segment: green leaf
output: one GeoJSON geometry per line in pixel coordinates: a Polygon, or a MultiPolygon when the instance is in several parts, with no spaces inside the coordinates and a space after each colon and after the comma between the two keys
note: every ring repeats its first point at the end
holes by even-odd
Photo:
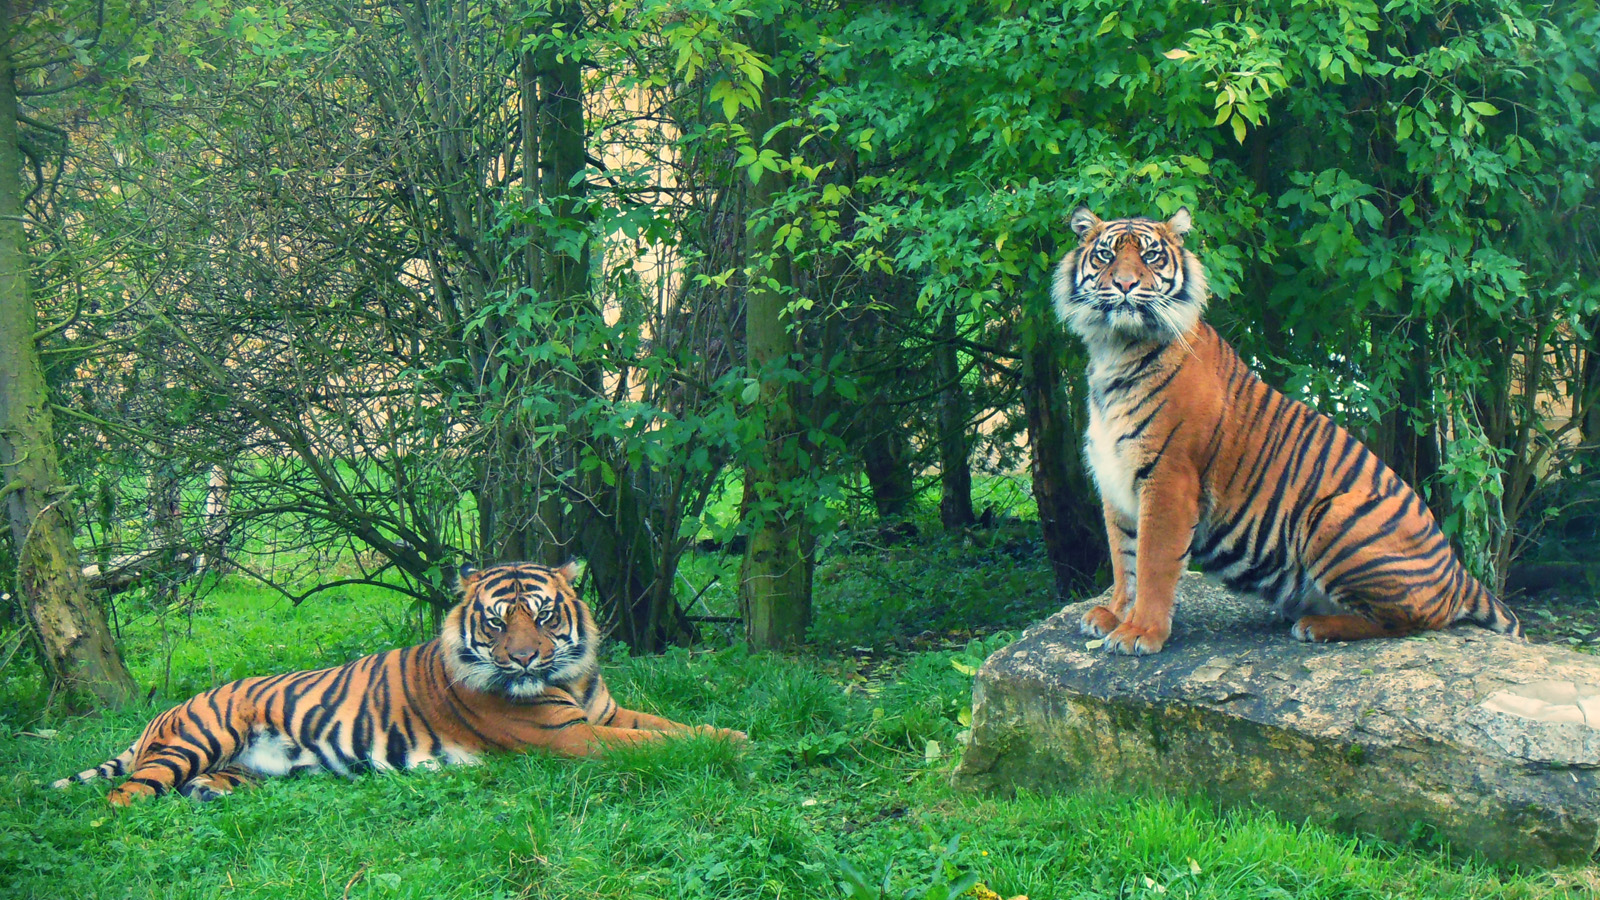
{"type": "Polygon", "coordinates": [[[1244,119],[1240,116],[1236,115],[1232,119],[1232,129],[1235,137],[1238,143],[1242,144],[1246,135],[1246,127],[1244,119]]]}
{"type": "Polygon", "coordinates": [[[1493,105],[1489,103],[1481,101],[1473,101],[1468,104],[1468,107],[1482,116],[1493,116],[1498,114],[1499,110],[1493,105]]]}

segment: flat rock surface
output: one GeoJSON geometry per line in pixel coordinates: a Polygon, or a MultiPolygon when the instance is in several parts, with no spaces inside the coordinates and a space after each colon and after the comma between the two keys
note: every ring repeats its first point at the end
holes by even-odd
{"type": "Polygon", "coordinates": [[[1400,639],[1317,645],[1296,642],[1261,600],[1237,595],[1191,572],[1181,582],[1172,636],[1160,654],[1139,658],[1109,656],[1077,631],[1080,616],[1094,601],[1070,605],[989,658],[976,677],[971,741],[956,775],[957,784],[986,789],[1106,786],[1204,795],[1221,804],[1265,806],[1294,821],[1306,820],[1398,841],[1439,838],[1503,862],[1542,865],[1587,862],[1600,850],[1600,659],[1555,646],[1527,644],[1469,626],[1400,639]]]}

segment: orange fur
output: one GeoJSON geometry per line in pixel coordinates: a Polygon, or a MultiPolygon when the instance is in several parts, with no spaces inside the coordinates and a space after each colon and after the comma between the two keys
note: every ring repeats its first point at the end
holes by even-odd
{"type": "Polygon", "coordinates": [[[1520,637],[1517,618],[1462,567],[1421,498],[1370,451],[1329,418],[1265,385],[1201,317],[1207,297],[1203,269],[1180,240],[1191,224],[1187,210],[1164,222],[1143,219],[1101,220],[1080,207],[1071,220],[1082,241],[1058,266],[1054,293],[1059,316],[1084,340],[1090,354],[1087,452],[1104,504],[1114,581],[1112,600],[1083,616],[1084,632],[1103,637],[1112,653],[1158,653],[1170,636],[1175,586],[1192,559],[1233,588],[1260,594],[1295,623],[1293,636],[1308,641],[1354,640],[1442,628],[1464,619],[1520,637]]]}
{"type": "Polygon", "coordinates": [[[598,640],[590,611],[571,589],[576,566],[555,568],[529,564],[508,564],[462,574],[463,600],[448,614],[440,637],[421,645],[375,654],[335,668],[239,680],[198,695],[156,717],[127,751],[102,765],[55,782],[56,788],[100,777],[131,775],[106,798],[115,805],[173,790],[204,801],[229,792],[254,776],[324,770],[346,775],[365,769],[398,769],[475,761],[480,754],[538,748],[565,755],[589,755],[616,746],[659,740],[671,733],[708,733],[742,741],[743,733],[701,726],[692,727],[618,706],[603,682],[594,655],[598,640]]]}

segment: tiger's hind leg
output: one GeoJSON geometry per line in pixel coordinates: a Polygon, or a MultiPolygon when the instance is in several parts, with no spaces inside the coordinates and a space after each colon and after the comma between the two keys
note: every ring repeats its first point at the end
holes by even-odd
{"type": "Polygon", "coordinates": [[[1375,638],[1399,637],[1417,631],[1418,627],[1407,627],[1402,623],[1387,624],[1353,614],[1309,615],[1300,617],[1291,629],[1291,634],[1298,640],[1314,643],[1361,640],[1375,638]]]}
{"type": "Polygon", "coordinates": [[[194,779],[223,771],[241,748],[241,738],[248,733],[257,710],[253,701],[225,687],[199,695],[163,714],[146,731],[129,779],[108,793],[107,800],[111,805],[126,806],[137,799],[159,796],[172,790],[184,788],[194,779]],[[220,710],[228,710],[227,716],[218,717],[220,710]]]}
{"type": "Polygon", "coordinates": [[[107,802],[116,806],[126,806],[136,800],[160,796],[186,782],[203,767],[196,765],[196,755],[185,748],[162,747],[154,749],[147,748],[128,780],[107,793],[107,802]]]}
{"type": "Polygon", "coordinates": [[[180,794],[200,802],[209,802],[254,783],[242,769],[230,766],[211,772],[201,774],[191,779],[179,788],[180,794]]]}
{"type": "Polygon", "coordinates": [[[1309,572],[1324,594],[1350,612],[1332,615],[1313,614],[1300,617],[1292,628],[1293,637],[1308,642],[1348,641],[1398,637],[1424,630],[1445,628],[1457,621],[1476,596],[1488,593],[1463,567],[1419,497],[1392,473],[1384,471],[1386,482],[1378,492],[1350,492],[1329,498],[1318,520],[1317,533],[1310,536],[1304,558],[1310,560],[1309,572]]]}

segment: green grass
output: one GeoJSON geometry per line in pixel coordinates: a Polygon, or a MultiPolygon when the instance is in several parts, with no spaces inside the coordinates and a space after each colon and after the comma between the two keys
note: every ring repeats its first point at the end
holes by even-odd
{"type": "MultiPolygon", "coordinates": [[[[1544,898],[1593,896],[1595,869],[1508,874],[1446,852],[1407,849],[1344,837],[1263,814],[1218,815],[1205,804],[1122,792],[1008,799],[958,793],[947,785],[971,683],[951,662],[970,664],[1007,638],[998,634],[961,649],[888,656],[819,651],[805,656],[754,655],[738,647],[639,658],[613,652],[605,671],[621,702],[683,721],[741,728],[752,736],[745,749],[697,739],[595,760],[566,760],[533,753],[435,773],[280,779],[203,806],[174,796],[115,811],[103,803],[104,783],[55,792],[39,784],[99,762],[126,746],[154,711],[235,674],[329,665],[415,638],[415,622],[392,597],[362,588],[320,597],[297,609],[251,586],[229,581],[210,594],[191,618],[130,608],[123,641],[138,681],[158,690],[152,705],[69,719],[43,710],[32,669],[14,662],[0,678],[0,897],[85,900],[128,897],[415,898],[842,898],[839,857],[877,883],[888,865],[893,896],[970,871],[1003,897],[1058,898],[1544,898]]],[[[896,589],[910,596],[941,583],[949,609],[918,619],[909,602],[879,633],[976,617],[1025,619],[1037,610],[1009,607],[1030,586],[1020,552],[1014,588],[984,592],[981,566],[967,577],[949,547],[935,540],[916,547],[833,558],[818,583],[819,635],[844,635],[896,589]],[[918,549],[926,552],[926,576],[913,572],[918,549]]]]}
{"type": "Polygon", "coordinates": [[[922,632],[930,631],[945,635],[1021,628],[1057,610],[1052,576],[1044,557],[1037,526],[1014,522],[952,538],[941,535],[915,542],[876,547],[866,542],[850,553],[831,554],[820,561],[815,577],[818,613],[811,630],[811,638],[824,648],[863,646],[878,648],[902,644],[922,632]]]}

